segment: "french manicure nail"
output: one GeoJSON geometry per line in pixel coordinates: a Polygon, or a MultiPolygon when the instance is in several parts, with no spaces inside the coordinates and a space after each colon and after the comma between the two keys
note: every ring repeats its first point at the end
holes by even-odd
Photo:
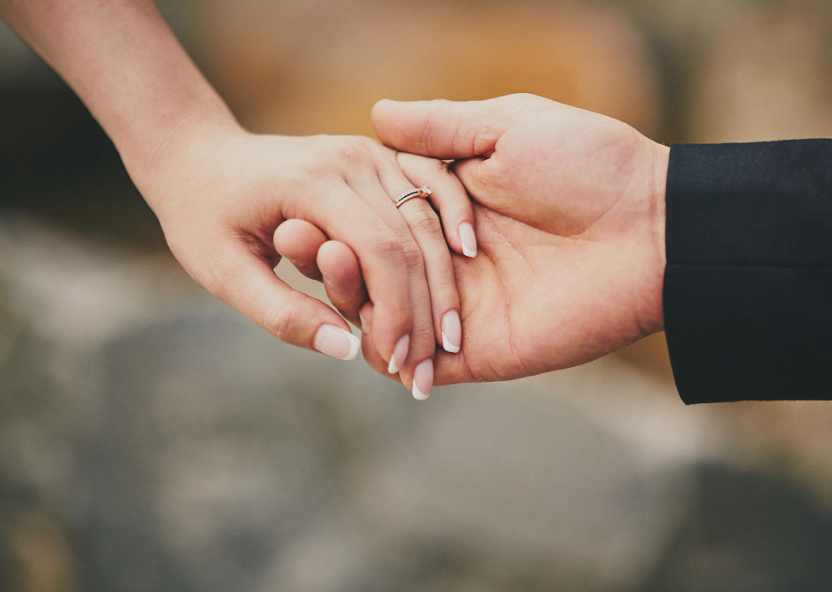
{"type": "Polygon", "coordinates": [[[432,389],[434,372],[432,360],[425,360],[417,365],[414,372],[412,391],[413,397],[419,401],[423,401],[428,398],[432,389]]]}
{"type": "Polygon", "coordinates": [[[395,347],[389,363],[388,370],[388,374],[396,374],[399,370],[407,355],[409,347],[409,335],[405,335],[400,339],[395,347]]]}
{"type": "Polygon", "coordinates": [[[458,232],[464,255],[472,258],[476,256],[477,250],[477,243],[473,227],[470,222],[464,222],[459,225],[458,232]]]}
{"type": "Polygon", "coordinates": [[[366,320],[363,315],[359,312],[359,316],[361,327],[361,329],[362,333],[366,333],[369,331],[369,327],[366,320]]]}
{"type": "Polygon", "coordinates": [[[360,340],[350,332],[332,325],[324,324],[319,327],[313,340],[313,348],[326,355],[343,360],[351,360],[355,358],[360,347],[360,340]]]}
{"type": "Polygon", "coordinates": [[[441,325],[442,345],[445,350],[450,353],[459,353],[461,346],[461,324],[459,314],[456,310],[452,310],[445,313],[441,321],[441,325]]]}

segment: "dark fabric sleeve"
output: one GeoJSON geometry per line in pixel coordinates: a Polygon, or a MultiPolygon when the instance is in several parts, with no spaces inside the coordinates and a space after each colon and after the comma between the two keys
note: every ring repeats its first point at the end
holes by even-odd
{"type": "Polygon", "coordinates": [[[675,145],[671,148],[667,187],[667,263],[663,293],[665,328],[673,372],[680,395],[686,404],[743,400],[832,399],[832,140],[802,140],[745,144],[675,145]]]}

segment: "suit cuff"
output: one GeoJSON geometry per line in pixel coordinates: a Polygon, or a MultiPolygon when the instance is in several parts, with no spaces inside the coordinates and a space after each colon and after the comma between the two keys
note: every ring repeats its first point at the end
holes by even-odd
{"type": "Polygon", "coordinates": [[[663,293],[665,328],[674,376],[681,397],[687,404],[723,401],[832,398],[832,140],[803,140],[745,144],[675,145],[671,148],[666,195],[667,225],[667,263],[663,293]]]}

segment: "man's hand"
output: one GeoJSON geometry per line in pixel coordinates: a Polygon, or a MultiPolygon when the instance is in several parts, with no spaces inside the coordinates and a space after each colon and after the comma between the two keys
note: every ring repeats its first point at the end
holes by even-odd
{"type": "MultiPolygon", "coordinates": [[[[381,101],[373,110],[373,123],[382,143],[401,151],[457,161],[452,167],[474,200],[479,253],[475,260],[454,256],[454,266],[461,302],[463,329],[462,355],[439,354],[436,363],[436,382],[489,381],[521,377],[586,363],[663,328],[662,291],[664,268],[664,198],[669,149],[650,140],[620,121],[530,95],[514,95],[486,101],[462,103],[439,101],[404,103],[381,101]]],[[[367,338],[363,339],[365,356],[380,371],[385,365],[367,338]]],[[[362,312],[372,327],[373,308],[368,304],[362,312]]]]}

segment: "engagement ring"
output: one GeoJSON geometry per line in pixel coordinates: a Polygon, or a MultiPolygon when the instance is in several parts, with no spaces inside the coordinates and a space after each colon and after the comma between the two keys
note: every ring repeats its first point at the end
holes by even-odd
{"type": "Polygon", "coordinates": [[[397,208],[411,199],[419,197],[418,198],[426,199],[432,194],[432,190],[426,185],[424,185],[419,188],[414,188],[405,192],[395,199],[394,203],[397,208]]]}

